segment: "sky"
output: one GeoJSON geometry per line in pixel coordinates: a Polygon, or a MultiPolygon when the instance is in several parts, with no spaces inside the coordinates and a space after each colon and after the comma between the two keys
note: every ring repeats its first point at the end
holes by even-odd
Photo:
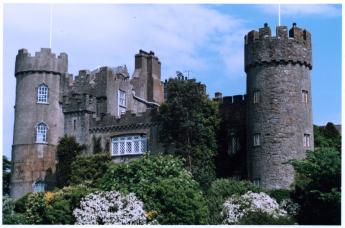
{"type": "MultiPolygon", "coordinates": [[[[222,92],[223,96],[229,96],[246,93],[246,76],[244,70],[244,36],[247,32],[261,28],[266,21],[275,36],[275,28],[278,24],[278,5],[204,4],[166,4],[162,5],[154,4],[54,4],[52,8],[52,28],[51,44],[52,52],[58,54],[64,52],[68,54],[69,62],[69,72],[76,76],[79,70],[86,69],[92,70],[100,66],[113,66],[126,65],[131,75],[134,67],[134,55],[141,49],[148,51],[153,50],[162,63],[162,80],[172,77],[179,71],[206,84],[208,94],[212,98],[217,91],[222,92]]],[[[342,43],[341,30],[341,5],[320,5],[281,5],[281,24],[290,28],[295,21],[297,26],[308,30],[312,35],[313,60],[312,79],[312,95],[313,123],[319,125],[324,125],[328,122],[341,124],[341,47],[342,43]]],[[[3,136],[3,154],[10,158],[13,139],[15,92],[16,83],[14,73],[15,58],[19,49],[26,48],[33,55],[42,48],[50,46],[50,4],[4,4],[3,15],[3,136]]]]}

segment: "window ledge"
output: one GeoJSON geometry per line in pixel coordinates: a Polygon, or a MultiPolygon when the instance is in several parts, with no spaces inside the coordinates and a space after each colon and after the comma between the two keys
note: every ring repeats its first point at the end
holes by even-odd
{"type": "Polygon", "coordinates": [[[42,102],[36,102],[36,104],[49,105],[49,102],[46,103],[42,102]]]}
{"type": "Polygon", "coordinates": [[[43,144],[47,145],[49,143],[47,142],[40,142],[36,141],[35,144],[43,144]]]}
{"type": "Polygon", "coordinates": [[[125,156],[140,155],[144,155],[144,153],[132,153],[128,154],[111,154],[112,157],[120,157],[125,156]]]}

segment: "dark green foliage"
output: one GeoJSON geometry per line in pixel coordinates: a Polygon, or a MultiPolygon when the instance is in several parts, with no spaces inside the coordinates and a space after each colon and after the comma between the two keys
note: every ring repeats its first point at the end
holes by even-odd
{"type": "Polygon", "coordinates": [[[198,183],[192,179],[191,175],[187,170],[183,168],[183,162],[180,160],[170,155],[165,156],[159,155],[147,155],[143,157],[126,164],[112,164],[109,168],[104,177],[101,184],[101,188],[105,190],[117,190],[125,193],[134,192],[144,203],[145,210],[148,212],[156,211],[158,215],[156,218],[160,224],[204,224],[208,215],[207,206],[198,183]]]}
{"type": "Polygon", "coordinates": [[[249,212],[243,217],[240,220],[238,224],[241,225],[291,225],[295,224],[294,220],[292,218],[281,216],[277,218],[264,212],[258,211],[254,212],[249,212]]]}
{"type": "Polygon", "coordinates": [[[26,205],[28,198],[31,193],[28,193],[22,197],[18,199],[14,202],[14,211],[18,213],[25,213],[26,209],[26,205]]]}
{"type": "Polygon", "coordinates": [[[73,211],[76,207],[80,207],[80,200],[88,194],[96,190],[82,185],[78,185],[76,186],[68,186],[54,192],[36,193],[30,193],[16,201],[14,210],[15,214],[24,218],[24,220],[21,220],[21,224],[74,224],[75,220],[73,215],[73,211]]]}
{"type": "Polygon", "coordinates": [[[290,197],[291,191],[287,189],[274,189],[276,190],[272,190],[268,192],[269,195],[275,199],[276,199],[277,202],[280,203],[285,199],[290,199],[290,197]]]}
{"type": "Polygon", "coordinates": [[[333,123],[327,123],[325,127],[319,127],[314,125],[314,138],[315,148],[326,147],[332,147],[336,149],[337,151],[341,151],[341,136],[333,123]]]}
{"type": "Polygon", "coordinates": [[[294,167],[298,175],[295,181],[295,191],[292,198],[301,205],[300,213],[297,217],[299,224],[337,225],[335,224],[340,224],[341,213],[341,153],[334,148],[322,148],[307,152],[306,159],[299,161],[291,161],[291,163],[294,167]]]}
{"type": "Polygon", "coordinates": [[[111,158],[109,153],[99,153],[92,155],[80,155],[76,157],[75,161],[72,162],[71,167],[71,171],[70,184],[74,185],[79,184],[83,184],[90,187],[96,187],[99,181],[106,171],[110,162],[111,162],[111,158]]]}
{"type": "Polygon", "coordinates": [[[247,192],[250,191],[259,193],[264,191],[255,185],[248,181],[239,181],[228,179],[218,179],[213,182],[209,190],[208,189],[207,197],[208,205],[210,213],[210,217],[209,224],[221,224],[222,220],[220,215],[222,208],[223,203],[225,202],[227,198],[231,197],[233,194],[242,195],[247,192]]]}
{"type": "Polygon", "coordinates": [[[97,137],[93,135],[92,139],[93,143],[93,152],[94,154],[104,152],[104,151],[101,145],[101,137],[97,137]]]}
{"type": "Polygon", "coordinates": [[[3,196],[8,195],[10,195],[10,188],[11,170],[11,162],[7,157],[3,155],[3,196]]]}
{"type": "Polygon", "coordinates": [[[84,148],[84,146],[79,145],[76,141],[75,137],[70,137],[66,135],[64,137],[59,140],[59,143],[57,149],[57,153],[58,163],[56,169],[56,182],[57,180],[56,186],[60,188],[69,184],[70,179],[71,175],[71,165],[72,163],[75,159],[77,155],[79,155],[84,148]]]}
{"type": "MultiPolygon", "coordinates": [[[[215,179],[215,172],[214,157],[217,150],[216,139],[216,133],[219,123],[218,110],[217,105],[214,101],[209,100],[205,92],[205,88],[194,80],[186,80],[170,79],[165,87],[167,95],[165,103],[160,106],[157,120],[160,125],[160,140],[163,144],[168,152],[182,157],[185,161],[185,166],[191,171],[193,176],[202,186],[206,187],[215,179]]],[[[183,75],[180,73],[180,79],[183,75]]]]}
{"type": "Polygon", "coordinates": [[[4,196],[3,199],[3,215],[2,213],[3,219],[3,224],[24,224],[25,222],[25,218],[23,214],[15,212],[14,209],[15,205],[13,199],[9,198],[8,196],[4,196]]]}
{"type": "Polygon", "coordinates": [[[25,205],[26,209],[26,210],[24,214],[26,220],[26,224],[45,224],[44,218],[45,213],[46,213],[45,209],[46,209],[44,198],[44,193],[42,192],[38,192],[40,193],[32,193],[28,195],[27,201],[25,205]]]}
{"type": "Polygon", "coordinates": [[[297,173],[295,184],[295,190],[292,196],[293,200],[300,205],[300,212],[297,216],[298,224],[336,225],[340,224],[341,212],[341,136],[335,127],[332,123],[328,123],[325,127],[314,126],[314,131],[315,151],[308,151],[306,159],[299,161],[294,160],[290,162],[293,166],[297,173]]]}
{"type": "Polygon", "coordinates": [[[52,195],[50,200],[46,193],[46,209],[45,218],[46,224],[74,224],[75,220],[73,214],[73,210],[78,207],[80,207],[80,200],[88,194],[96,190],[82,185],[77,185],[75,186],[69,186],[62,189],[56,192],[51,193],[52,195]]]}

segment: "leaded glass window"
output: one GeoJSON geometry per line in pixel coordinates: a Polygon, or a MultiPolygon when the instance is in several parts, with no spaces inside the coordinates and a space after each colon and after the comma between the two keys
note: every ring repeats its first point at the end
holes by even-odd
{"type": "Polygon", "coordinates": [[[112,156],[128,155],[143,154],[147,149],[147,142],[146,135],[129,135],[125,136],[117,136],[112,138],[112,156]]]}
{"type": "Polygon", "coordinates": [[[37,89],[37,103],[48,103],[48,86],[44,85],[46,84],[41,84],[37,89]]]}
{"type": "Polygon", "coordinates": [[[36,143],[43,143],[47,142],[47,132],[48,128],[46,124],[42,122],[43,123],[39,123],[36,127],[36,143]]]}

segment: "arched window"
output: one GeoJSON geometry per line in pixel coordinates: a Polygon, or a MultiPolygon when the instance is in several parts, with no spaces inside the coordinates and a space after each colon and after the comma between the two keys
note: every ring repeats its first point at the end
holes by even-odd
{"type": "Polygon", "coordinates": [[[41,84],[37,89],[37,103],[48,103],[48,92],[49,90],[47,85],[43,84],[41,84]]]}
{"type": "Polygon", "coordinates": [[[47,132],[48,128],[46,124],[42,122],[38,124],[36,128],[36,142],[39,143],[43,143],[47,142],[47,132]]]}
{"type": "Polygon", "coordinates": [[[33,186],[33,191],[36,192],[44,192],[45,190],[45,184],[41,177],[40,177],[33,183],[32,188],[33,186]]]}

